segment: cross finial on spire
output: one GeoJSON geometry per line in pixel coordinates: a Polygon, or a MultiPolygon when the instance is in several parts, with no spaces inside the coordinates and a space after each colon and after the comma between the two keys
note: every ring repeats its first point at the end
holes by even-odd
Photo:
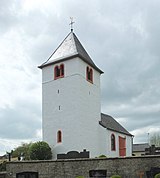
{"type": "Polygon", "coordinates": [[[73,21],[73,17],[70,17],[71,22],[70,23],[69,25],[71,26],[71,33],[73,30],[73,24],[76,22],[73,21]]]}

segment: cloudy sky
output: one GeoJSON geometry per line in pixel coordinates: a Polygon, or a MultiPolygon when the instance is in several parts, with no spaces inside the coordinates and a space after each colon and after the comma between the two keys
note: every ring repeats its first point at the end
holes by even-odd
{"type": "Polygon", "coordinates": [[[156,132],[160,132],[160,0],[154,0],[81,0],[77,1],[73,0],[0,0],[0,155],[14,148],[23,142],[41,140],[41,70],[36,67],[43,63],[51,54],[70,31],[70,16],[74,17],[74,31],[77,36],[97,66],[102,69],[104,73],[101,78],[101,82],[102,112],[112,115],[115,118],[129,131],[133,134],[135,143],[148,142],[148,132],[151,135],[156,132]]]}

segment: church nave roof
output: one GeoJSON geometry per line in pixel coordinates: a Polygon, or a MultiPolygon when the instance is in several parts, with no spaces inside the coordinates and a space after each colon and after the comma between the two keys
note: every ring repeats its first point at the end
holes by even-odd
{"type": "Polygon", "coordinates": [[[110,130],[111,130],[121,133],[131,136],[133,135],[131,134],[122,126],[112,117],[109,115],[108,115],[101,113],[101,121],[99,121],[99,124],[104,127],[110,130]]]}

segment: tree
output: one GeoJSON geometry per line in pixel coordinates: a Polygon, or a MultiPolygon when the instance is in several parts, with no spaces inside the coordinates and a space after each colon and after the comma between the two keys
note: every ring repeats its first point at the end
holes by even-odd
{"type": "Polygon", "coordinates": [[[30,147],[32,143],[22,143],[22,144],[13,150],[12,155],[13,158],[16,157],[24,156],[25,160],[29,160],[30,159],[29,148],[30,147]]]}
{"type": "Polygon", "coordinates": [[[150,145],[160,146],[160,134],[158,133],[156,133],[150,137],[150,145]]]}
{"type": "Polygon", "coordinates": [[[157,174],[156,174],[154,178],[160,178],[160,173],[159,173],[157,174]]]}
{"type": "Polygon", "coordinates": [[[47,160],[52,159],[52,154],[51,149],[48,144],[49,143],[47,143],[43,141],[39,141],[35,143],[32,143],[29,149],[30,157],[31,160],[47,160]]]}

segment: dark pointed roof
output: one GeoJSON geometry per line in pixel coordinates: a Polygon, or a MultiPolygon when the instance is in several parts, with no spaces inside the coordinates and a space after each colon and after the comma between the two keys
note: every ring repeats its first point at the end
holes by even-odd
{"type": "Polygon", "coordinates": [[[79,57],[88,64],[93,67],[93,68],[101,73],[103,73],[94,63],[82,45],[74,33],[71,31],[63,41],[53,53],[46,62],[42,64],[39,68],[42,68],[46,66],[60,62],[67,60],[68,60],[75,57],[79,57]]]}
{"type": "Polygon", "coordinates": [[[125,134],[131,136],[133,135],[131,134],[122,126],[112,117],[108,115],[101,113],[101,121],[99,121],[99,124],[104,127],[110,130],[125,134]]]}

